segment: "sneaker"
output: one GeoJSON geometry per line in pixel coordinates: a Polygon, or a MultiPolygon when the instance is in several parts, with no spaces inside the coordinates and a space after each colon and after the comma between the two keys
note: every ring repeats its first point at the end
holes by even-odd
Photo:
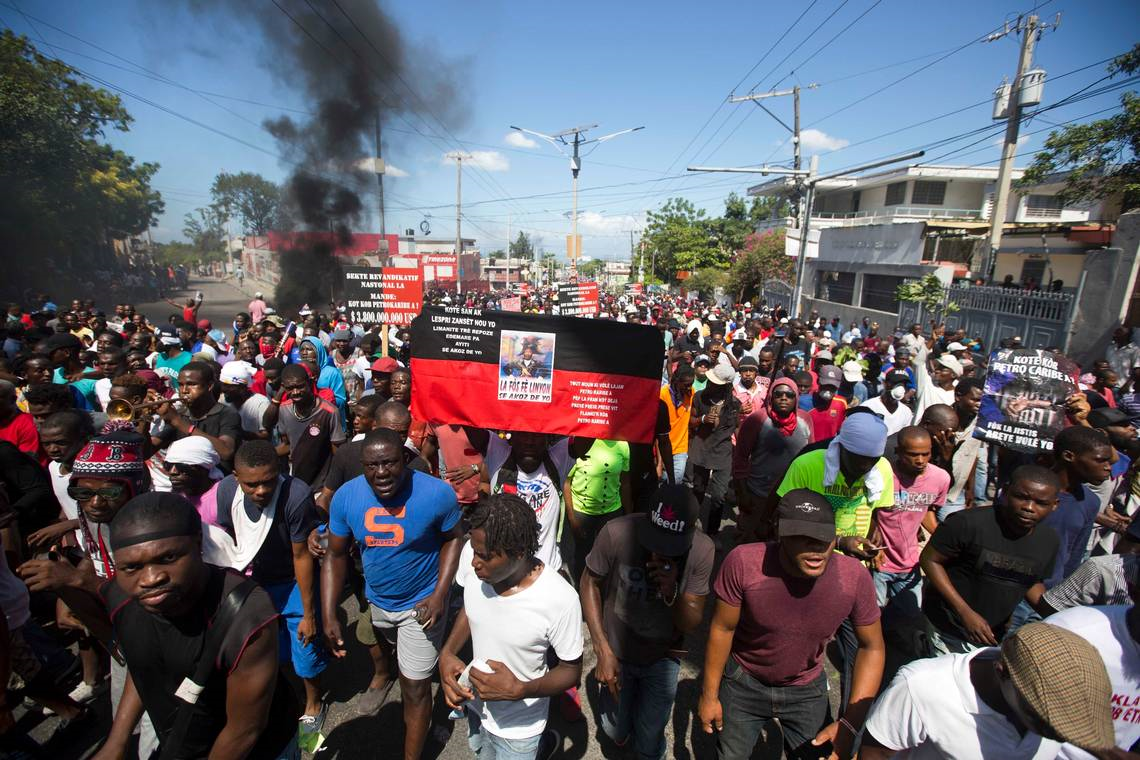
{"type": "Polygon", "coordinates": [[[549,760],[561,749],[562,743],[562,738],[560,733],[553,729],[547,728],[540,739],[540,743],[535,756],[535,760],[549,760]]]}
{"type": "Polygon", "coordinates": [[[328,704],[322,704],[318,715],[302,715],[298,722],[300,731],[304,733],[317,735],[321,732],[327,716],[328,708],[328,704]]]}
{"type": "Polygon", "coordinates": [[[93,685],[82,681],[69,693],[69,697],[76,702],[82,704],[92,701],[107,685],[107,679],[103,679],[93,685]]]}
{"type": "Polygon", "coordinates": [[[360,715],[376,715],[385,703],[397,680],[396,678],[392,678],[385,686],[373,689],[373,688],[366,689],[360,698],[357,703],[357,709],[360,715]]]}
{"type": "Polygon", "coordinates": [[[577,687],[571,687],[563,692],[560,702],[560,708],[564,719],[568,722],[577,722],[583,719],[580,696],[577,687]]]}

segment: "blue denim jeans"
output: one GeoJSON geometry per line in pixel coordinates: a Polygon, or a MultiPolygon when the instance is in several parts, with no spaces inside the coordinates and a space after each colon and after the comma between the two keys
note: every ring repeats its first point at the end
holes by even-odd
{"type": "Polygon", "coordinates": [[[669,656],[646,665],[638,665],[626,662],[621,663],[619,700],[615,702],[608,688],[602,685],[599,701],[598,723],[609,738],[622,746],[632,737],[632,748],[638,760],[662,760],[666,753],[665,729],[672,717],[680,669],[680,661],[669,656]]]}
{"type": "Polygon", "coordinates": [[[751,757],[760,734],[773,720],[778,720],[782,730],[784,750],[788,758],[826,758],[831,752],[830,743],[817,748],[811,744],[817,733],[831,721],[826,674],[821,672],[818,678],[806,685],[778,687],[767,686],[752,676],[730,657],[720,687],[720,699],[723,717],[723,728],[717,736],[717,760],[747,760],[751,757]]]}
{"type": "Polygon", "coordinates": [[[952,498],[948,497],[945,504],[936,509],[936,517],[938,524],[942,524],[947,518],[951,514],[965,509],[965,488],[963,488],[956,498],[952,498]]]}
{"type": "Polygon", "coordinates": [[[674,477],[674,483],[679,484],[684,483],[685,472],[688,459],[688,452],[679,453],[672,453],[674,477]]]}
{"type": "Polygon", "coordinates": [[[884,611],[884,615],[888,614],[899,617],[917,617],[921,607],[921,570],[916,566],[911,572],[893,572],[872,571],[872,577],[875,585],[878,604],[884,611]]]}
{"type": "Polygon", "coordinates": [[[468,718],[469,728],[468,743],[476,758],[480,760],[532,760],[536,757],[542,737],[542,733],[523,739],[508,739],[492,734],[485,729],[477,712],[469,707],[465,712],[468,718]]]}
{"type": "Polygon", "coordinates": [[[1023,599],[1019,603],[1012,614],[1004,636],[1008,637],[1024,625],[1028,623],[1037,622],[1042,620],[1041,616],[1023,599]]]}

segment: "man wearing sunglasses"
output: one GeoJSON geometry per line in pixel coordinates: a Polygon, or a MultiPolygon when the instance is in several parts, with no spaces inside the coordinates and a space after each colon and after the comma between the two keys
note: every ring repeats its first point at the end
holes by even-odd
{"type": "MultiPolygon", "coordinates": [[[[80,452],[71,466],[71,481],[66,493],[77,503],[83,557],[75,564],[60,558],[36,559],[24,563],[16,571],[32,592],[45,591],[58,592],[65,589],[83,590],[97,597],[101,586],[115,575],[115,560],[111,550],[110,523],[122,507],[134,497],[151,490],[151,482],[143,453],[143,438],[135,432],[118,431],[92,439],[80,452]]],[[[111,659],[111,693],[113,712],[117,711],[127,678],[126,667],[111,659]]],[[[148,719],[140,725],[139,757],[148,757],[158,743],[148,719]]]]}

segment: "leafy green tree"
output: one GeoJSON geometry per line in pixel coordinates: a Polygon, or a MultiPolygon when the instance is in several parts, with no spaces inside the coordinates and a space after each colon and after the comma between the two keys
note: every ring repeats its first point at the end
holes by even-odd
{"type": "Polygon", "coordinates": [[[244,233],[248,235],[264,235],[273,228],[281,201],[281,190],[279,186],[256,173],[244,172],[233,174],[222,172],[217,175],[211,187],[211,195],[224,220],[235,218],[240,221],[244,233]]]}
{"type": "MultiPolygon", "coordinates": [[[[1124,211],[1140,206],[1140,95],[1127,91],[1120,96],[1120,112],[1085,124],[1067,126],[1051,133],[1018,183],[1019,187],[1026,188],[1047,182],[1058,172],[1068,172],[1063,189],[1058,195],[1066,202],[1095,199],[1121,193],[1124,211]]],[[[1116,58],[1108,67],[1110,76],[1134,75],[1140,67],[1140,43],[1127,53],[1116,58]]]]}
{"type": "Polygon", "coordinates": [[[160,194],[149,185],[159,165],[141,162],[103,142],[108,130],[127,131],[132,119],[117,96],[86,83],[66,64],[43,55],[24,37],[5,30],[0,36],[0,250],[23,252],[22,262],[41,261],[38,256],[61,257],[146,230],[164,209],[160,194]]]}
{"type": "Polygon", "coordinates": [[[698,292],[701,298],[707,302],[713,300],[716,289],[725,287],[728,281],[728,273],[716,268],[706,268],[693,272],[683,283],[683,287],[690,292],[698,292]]]}
{"type": "Polygon", "coordinates": [[[747,238],[754,228],[754,223],[749,215],[745,200],[733,192],[726,198],[724,215],[712,221],[711,227],[719,245],[723,249],[730,255],[735,254],[743,249],[747,238]]]}
{"type": "Polygon", "coordinates": [[[786,198],[777,196],[754,196],[749,209],[749,219],[755,224],[774,218],[786,217],[792,214],[792,206],[786,198]]]}
{"type": "Polygon", "coordinates": [[[226,238],[223,211],[212,205],[207,207],[201,207],[185,215],[184,219],[183,234],[189,239],[191,248],[195,251],[198,258],[204,261],[223,260],[226,247],[226,238]]]}
{"type": "Polygon", "coordinates": [[[580,279],[589,280],[595,279],[604,268],[604,261],[597,259],[587,259],[583,258],[578,261],[577,266],[578,275],[580,279]]]}
{"type": "Polygon", "coordinates": [[[536,246],[531,237],[521,230],[516,239],[510,243],[509,247],[512,258],[522,260],[534,260],[535,256],[536,246]]]}
{"type": "Polygon", "coordinates": [[[794,278],[795,259],[785,254],[785,243],[786,233],[785,229],[775,229],[760,233],[752,233],[746,239],[743,249],[737,257],[728,273],[728,284],[736,298],[736,302],[743,302],[757,293],[767,279],[777,279],[789,282],[794,278]]]}
{"type": "Polygon", "coordinates": [[[727,265],[730,255],[719,245],[713,220],[709,220],[704,209],[697,210],[690,201],[680,198],[671,198],[659,211],[648,213],[646,229],[643,234],[644,246],[643,255],[650,259],[655,253],[657,272],[663,274],[666,279],[673,280],[677,271],[695,271],[707,268],[723,268],[727,265]]]}
{"type": "Polygon", "coordinates": [[[896,295],[899,301],[919,303],[928,314],[939,314],[943,316],[959,311],[959,306],[955,302],[947,300],[947,290],[939,279],[933,274],[927,274],[919,280],[909,280],[897,286],[896,295]]]}

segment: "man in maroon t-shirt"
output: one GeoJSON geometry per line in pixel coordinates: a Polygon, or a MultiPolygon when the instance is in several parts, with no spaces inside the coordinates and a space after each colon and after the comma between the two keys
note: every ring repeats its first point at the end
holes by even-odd
{"type": "Polygon", "coordinates": [[[828,757],[833,743],[838,757],[850,757],[853,742],[876,695],[882,675],[885,653],[874,586],[868,570],[856,559],[835,553],[836,530],[832,506],[822,495],[806,489],[795,489],[782,496],[777,507],[777,542],[744,544],[727,554],[714,585],[717,602],[708,638],[698,715],[705,733],[717,732],[717,760],[745,760],[750,757],[761,731],[774,719],[779,719],[788,757],[828,757]],[[832,723],[822,659],[827,644],[842,623],[850,617],[858,643],[851,694],[840,719],[832,723]]]}

